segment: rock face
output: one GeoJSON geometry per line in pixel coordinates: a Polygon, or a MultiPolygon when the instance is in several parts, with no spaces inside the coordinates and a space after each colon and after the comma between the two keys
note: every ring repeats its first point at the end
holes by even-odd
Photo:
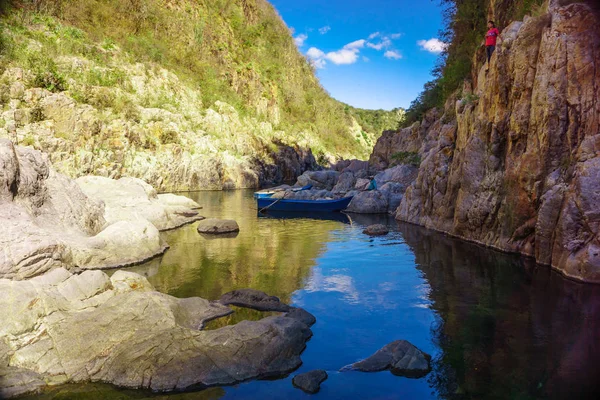
{"type": "Polygon", "coordinates": [[[575,3],[562,6],[560,2],[552,2],[548,14],[513,23],[504,29],[488,73],[481,67],[474,83],[473,95],[455,102],[449,100],[442,117],[434,110],[420,123],[394,134],[388,133],[377,145],[370,162],[386,166],[392,152],[419,149],[422,160],[417,180],[407,189],[396,214],[397,218],[500,249],[533,256],[540,263],[550,265],[570,277],[591,282],[600,282],[600,97],[598,91],[600,80],[600,46],[599,17],[587,4],[575,3]]]}
{"type": "Polygon", "coordinates": [[[87,271],[79,275],[72,275],[64,269],[57,269],[45,275],[26,281],[0,280],[0,313],[3,317],[0,335],[0,394],[2,398],[36,390],[43,386],[75,382],[107,382],[121,387],[150,389],[156,391],[180,390],[193,386],[228,385],[249,379],[272,377],[291,372],[301,364],[300,355],[312,331],[295,315],[284,315],[265,318],[256,322],[245,321],[216,330],[202,331],[204,322],[231,313],[231,309],[219,303],[198,298],[178,299],[155,291],[145,278],[134,273],[119,271],[110,278],[101,271],[87,271]]]}
{"type": "Polygon", "coordinates": [[[212,234],[222,234],[238,232],[239,231],[239,227],[236,221],[232,220],[209,219],[205,219],[200,222],[197,229],[199,233],[212,234]]]}
{"type": "Polygon", "coordinates": [[[150,221],[159,231],[173,229],[194,221],[204,219],[196,210],[200,206],[195,202],[187,197],[170,194],[158,194],[154,188],[138,178],[122,178],[118,180],[96,176],[86,176],[76,179],[77,183],[86,196],[94,200],[103,202],[105,206],[105,219],[110,223],[129,220],[134,221],[145,220],[150,221]]]}
{"type": "Polygon", "coordinates": [[[320,389],[320,384],[328,378],[326,371],[322,370],[314,370],[305,373],[296,375],[292,381],[293,385],[297,387],[310,394],[316,394],[320,389]]]}
{"type": "Polygon", "coordinates": [[[375,372],[389,369],[393,374],[413,378],[419,378],[428,374],[430,370],[430,361],[431,357],[428,354],[424,353],[410,343],[404,340],[398,340],[387,345],[368,358],[359,362],[352,364],[351,369],[367,372],[375,372]]]}
{"type": "MultiPolygon", "coordinates": [[[[220,299],[220,303],[226,305],[232,305],[255,309],[261,311],[273,311],[286,312],[291,310],[290,306],[281,302],[280,299],[274,296],[270,296],[261,291],[253,289],[239,289],[223,294],[220,299]]],[[[300,320],[304,317],[299,316],[300,320]]]]}
{"type": "MultiPolygon", "coordinates": [[[[155,198],[148,194],[129,199],[127,191],[113,195],[109,192],[116,186],[127,187],[126,181],[103,180],[103,193],[90,193],[92,198],[88,197],[77,183],[55,172],[44,154],[29,148],[15,147],[7,139],[0,139],[0,219],[4,225],[0,232],[0,278],[25,279],[38,275],[55,268],[64,267],[71,270],[108,268],[138,263],[162,253],[168,247],[160,238],[158,228],[145,217],[151,218],[161,228],[169,228],[175,225],[197,219],[196,204],[175,196],[155,198]],[[107,199],[106,203],[98,200],[107,199]]],[[[134,192],[145,190],[152,192],[151,188],[138,181],[130,181],[134,192]]]]}

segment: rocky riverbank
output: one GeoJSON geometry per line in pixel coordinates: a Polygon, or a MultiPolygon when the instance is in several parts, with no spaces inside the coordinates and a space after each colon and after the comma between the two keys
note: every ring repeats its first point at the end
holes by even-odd
{"type": "Polygon", "coordinates": [[[5,398],[38,391],[47,386],[78,382],[105,382],[128,388],[145,388],[157,391],[170,391],[218,385],[228,385],[250,379],[276,377],[294,370],[301,364],[300,355],[312,333],[309,327],[315,319],[304,310],[290,308],[290,312],[253,321],[243,321],[235,325],[207,331],[202,330],[205,322],[234,312],[224,304],[196,297],[180,299],[155,291],[145,278],[135,273],[119,271],[109,278],[103,271],[87,271],[75,276],[62,267],[41,276],[25,281],[0,280],[0,314],[4,316],[0,332],[0,397],[5,398]]]}
{"type": "Polygon", "coordinates": [[[396,212],[396,218],[500,249],[534,257],[538,263],[550,265],[570,277],[589,282],[600,283],[600,96],[598,89],[600,81],[600,16],[585,3],[575,3],[562,6],[560,1],[550,1],[547,13],[509,24],[501,33],[501,41],[492,59],[490,72],[479,64],[472,85],[466,84],[461,95],[450,99],[443,110],[431,110],[421,122],[397,132],[386,132],[378,142],[370,159],[371,167],[387,168],[397,155],[417,153],[422,160],[416,181],[408,187],[396,212]]]}
{"type": "Polygon", "coordinates": [[[164,252],[168,246],[160,238],[159,231],[173,228],[201,219],[198,213],[198,204],[182,196],[158,195],[152,187],[139,179],[125,178],[116,181],[108,178],[86,177],[74,181],[54,171],[46,155],[30,148],[15,146],[8,140],[0,138],[0,218],[3,222],[3,228],[0,232],[0,278],[27,279],[57,268],[65,268],[71,271],[112,268],[140,263],[164,252]]]}

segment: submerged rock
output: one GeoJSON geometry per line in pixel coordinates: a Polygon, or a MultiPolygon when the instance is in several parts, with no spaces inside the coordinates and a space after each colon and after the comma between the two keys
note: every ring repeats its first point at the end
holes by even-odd
{"type": "Polygon", "coordinates": [[[320,389],[320,384],[328,378],[326,371],[322,370],[313,370],[308,372],[296,375],[293,379],[292,382],[294,386],[299,388],[308,393],[313,394],[317,393],[320,389]]]}
{"type": "Polygon", "coordinates": [[[364,231],[363,229],[363,233],[372,236],[379,236],[386,235],[389,233],[389,229],[384,225],[380,224],[369,225],[364,231]]]}
{"type": "Polygon", "coordinates": [[[387,345],[368,358],[353,364],[347,369],[351,369],[366,372],[374,372],[386,370],[390,370],[393,374],[413,378],[419,378],[428,374],[430,370],[430,362],[431,356],[423,352],[407,341],[403,340],[397,340],[387,345]]]}
{"type": "Polygon", "coordinates": [[[243,321],[235,325],[209,331],[200,330],[206,321],[231,313],[231,309],[222,304],[198,298],[180,299],[155,291],[145,278],[130,272],[119,271],[110,278],[102,271],[87,271],[80,275],[72,275],[63,268],[28,281],[0,280],[0,315],[4,316],[0,329],[0,381],[2,397],[6,397],[37,390],[43,385],[53,385],[82,382],[107,382],[121,387],[150,389],[156,391],[184,390],[191,387],[232,384],[250,379],[273,377],[288,373],[301,365],[300,354],[312,332],[302,320],[285,315],[268,317],[258,321],[243,321]]]}
{"type": "Polygon", "coordinates": [[[219,300],[221,304],[228,305],[233,305],[241,307],[251,308],[260,311],[271,311],[286,312],[291,310],[290,306],[281,302],[280,299],[274,296],[270,296],[263,292],[258,290],[247,288],[249,289],[239,289],[223,294],[219,300]]]}
{"type": "Polygon", "coordinates": [[[225,234],[230,233],[239,232],[239,226],[236,221],[232,220],[209,219],[205,219],[200,222],[197,229],[199,233],[212,234],[225,234]]]}

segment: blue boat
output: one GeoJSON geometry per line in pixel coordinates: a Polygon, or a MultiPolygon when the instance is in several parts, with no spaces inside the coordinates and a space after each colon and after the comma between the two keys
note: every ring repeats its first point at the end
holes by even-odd
{"type": "Polygon", "coordinates": [[[341,211],[346,209],[353,197],[346,197],[341,199],[329,200],[303,200],[285,199],[263,198],[257,198],[257,203],[259,212],[268,210],[273,211],[302,212],[330,212],[341,211]]]}
{"type": "MultiPolygon", "coordinates": [[[[254,193],[254,197],[255,199],[264,198],[270,198],[274,194],[277,192],[284,191],[282,190],[263,190],[254,193]]],[[[309,190],[313,187],[310,184],[299,188],[295,188],[287,189],[293,192],[308,190],[309,190]]]]}

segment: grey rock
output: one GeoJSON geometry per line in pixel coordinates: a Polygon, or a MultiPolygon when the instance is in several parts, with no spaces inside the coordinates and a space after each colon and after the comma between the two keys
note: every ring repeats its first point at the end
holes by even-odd
{"type": "Polygon", "coordinates": [[[362,232],[371,236],[379,236],[386,235],[389,233],[389,229],[384,225],[380,224],[369,225],[364,231],[362,232]]]}
{"type": "Polygon", "coordinates": [[[365,190],[367,189],[370,183],[370,180],[366,178],[358,178],[356,181],[354,188],[355,189],[360,191],[365,190]]]}
{"type": "Polygon", "coordinates": [[[223,234],[235,232],[239,232],[239,226],[236,221],[232,220],[209,219],[201,220],[198,225],[197,229],[199,233],[212,234],[223,234]]]}
{"type": "Polygon", "coordinates": [[[385,346],[367,359],[358,362],[351,365],[351,369],[367,372],[375,372],[385,370],[390,370],[393,374],[413,378],[419,378],[428,374],[430,370],[430,356],[423,352],[407,341],[403,340],[397,340],[385,346]]]}
{"type": "Polygon", "coordinates": [[[353,189],[356,182],[356,178],[352,172],[344,172],[341,173],[335,186],[333,187],[332,192],[337,193],[342,193],[347,192],[353,189]]]}
{"type": "Polygon", "coordinates": [[[121,387],[150,389],[156,391],[183,390],[190,387],[234,384],[248,379],[276,377],[291,372],[301,364],[300,355],[312,333],[305,323],[285,315],[268,317],[258,321],[243,321],[235,325],[209,331],[200,330],[206,321],[228,314],[232,311],[224,305],[199,298],[179,299],[155,291],[144,277],[130,272],[118,271],[110,279],[101,271],[87,271],[80,275],[72,275],[63,270],[29,281],[13,281],[0,279],[0,313],[4,318],[0,330],[0,375],[2,379],[2,396],[9,396],[39,390],[40,386],[84,382],[107,382],[121,387]]]}
{"type": "Polygon", "coordinates": [[[160,228],[168,228],[196,219],[195,202],[180,196],[168,195],[157,195],[153,188],[141,181],[128,178],[116,181],[106,178],[80,178],[83,187],[95,181],[101,185],[93,190],[86,188],[94,198],[89,198],[78,183],[53,171],[46,155],[30,148],[16,147],[8,140],[0,139],[0,218],[4,225],[0,232],[0,278],[27,279],[61,267],[71,270],[111,268],[140,263],[164,252],[168,246],[161,239],[158,228],[150,220],[154,221],[160,228]]]}
{"type": "Polygon", "coordinates": [[[297,182],[297,186],[301,186],[312,185],[314,189],[323,189],[331,191],[335,185],[340,174],[339,172],[331,170],[326,170],[322,171],[308,171],[299,176],[297,182]]]}
{"type": "Polygon", "coordinates": [[[373,190],[371,191],[367,191],[361,192],[355,195],[349,205],[346,211],[351,212],[369,214],[388,213],[388,203],[387,196],[382,192],[378,190],[373,190]]]}
{"type": "Polygon", "coordinates": [[[291,307],[281,302],[280,299],[274,296],[270,296],[261,291],[247,288],[248,289],[242,289],[236,290],[223,294],[219,300],[221,304],[228,305],[232,305],[249,308],[261,311],[271,311],[286,312],[290,311],[291,307]]]}
{"type": "Polygon", "coordinates": [[[403,164],[385,170],[377,174],[375,177],[378,187],[380,187],[389,182],[394,182],[402,184],[406,187],[413,183],[416,179],[418,174],[418,168],[411,165],[407,165],[403,164]]]}
{"type": "Polygon", "coordinates": [[[320,384],[328,378],[326,371],[322,370],[313,370],[308,372],[296,375],[293,379],[292,382],[295,387],[297,387],[310,394],[316,394],[320,389],[320,384]]]}
{"type": "Polygon", "coordinates": [[[295,319],[301,322],[310,327],[316,323],[316,318],[312,314],[301,308],[292,307],[285,315],[286,317],[295,319]]]}

